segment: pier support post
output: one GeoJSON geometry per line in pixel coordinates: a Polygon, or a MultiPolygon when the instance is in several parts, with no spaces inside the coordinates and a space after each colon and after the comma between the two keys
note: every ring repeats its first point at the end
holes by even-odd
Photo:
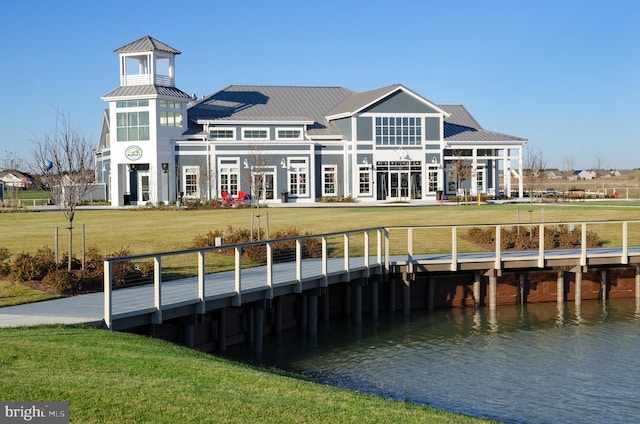
{"type": "Polygon", "coordinates": [[[497,277],[494,272],[489,277],[489,306],[490,310],[495,310],[497,306],[497,277]]]}
{"type": "Polygon", "coordinates": [[[475,273],[474,277],[473,288],[474,307],[477,308],[482,305],[481,296],[481,283],[482,275],[479,273],[475,273]]]}
{"type": "Polygon", "coordinates": [[[345,285],[343,293],[344,293],[343,303],[343,307],[344,313],[346,316],[350,316],[352,312],[352,288],[350,284],[346,285],[345,285]]]}
{"type": "Polygon", "coordinates": [[[322,307],[322,318],[324,322],[328,322],[330,318],[330,303],[329,292],[328,288],[323,288],[321,297],[322,307]]]}
{"type": "Polygon", "coordinates": [[[226,313],[226,308],[222,308],[217,311],[217,344],[219,352],[226,352],[227,344],[227,336],[226,313]]]}
{"type": "Polygon", "coordinates": [[[283,299],[280,295],[273,300],[274,314],[274,330],[276,335],[282,334],[283,322],[282,324],[283,318],[283,299]]]}
{"type": "Polygon", "coordinates": [[[428,280],[428,290],[427,307],[428,311],[433,311],[434,307],[435,299],[435,277],[430,277],[428,280]]]}
{"type": "Polygon", "coordinates": [[[636,266],[635,268],[636,272],[635,277],[635,298],[639,300],[640,300],[640,266],[636,266]]]}
{"type": "Polygon", "coordinates": [[[257,354],[263,351],[263,340],[264,318],[264,305],[260,305],[251,309],[253,310],[254,326],[254,350],[257,354]]]}
{"type": "Polygon", "coordinates": [[[371,309],[373,318],[378,318],[379,314],[379,306],[378,304],[379,300],[378,289],[379,285],[377,276],[371,280],[370,288],[371,294],[371,309]]]}
{"type": "Polygon", "coordinates": [[[582,296],[582,271],[583,270],[579,269],[575,271],[575,296],[574,303],[575,305],[579,305],[581,304],[582,296]]]}
{"type": "Polygon", "coordinates": [[[405,278],[404,280],[403,278],[403,313],[406,317],[410,315],[411,305],[411,287],[410,283],[409,278],[405,278]]]}
{"type": "Polygon", "coordinates": [[[299,320],[298,327],[300,332],[304,335],[306,335],[307,328],[308,324],[308,296],[302,293],[299,297],[299,320]]]}
{"type": "Polygon", "coordinates": [[[389,299],[389,311],[392,313],[396,311],[396,304],[395,293],[396,279],[391,277],[388,281],[389,299]]]}
{"type": "Polygon", "coordinates": [[[599,296],[600,300],[606,300],[608,297],[608,279],[609,275],[607,270],[602,270],[601,272],[600,287],[600,294],[599,296]]]}
{"type": "Polygon", "coordinates": [[[354,316],[355,322],[362,322],[362,284],[357,281],[353,289],[354,294],[354,316]]]}
{"type": "Polygon", "coordinates": [[[564,303],[566,299],[565,294],[565,284],[564,271],[560,270],[561,271],[557,271],[557,282],[556,286],[557,292],[557,303],[564,303]]]}
{"type": "Polygon", "coordinates": [[[308,309],[309,316],[307,326],[308,324],[308,335],[312,337],[317,336],[318,330],[318,296],[315,294],[311,294],[313,295],[308,296],[308,300],[309,304],[308,309]]]}
{"type": "Polygon", "coordinates": [[[525,273],[521,273],[519,274],[518,275],[518,291],[517,295],[518,299],[518,304],[523,306],[526,302],[526,279],[527,275],[525,273]]]}

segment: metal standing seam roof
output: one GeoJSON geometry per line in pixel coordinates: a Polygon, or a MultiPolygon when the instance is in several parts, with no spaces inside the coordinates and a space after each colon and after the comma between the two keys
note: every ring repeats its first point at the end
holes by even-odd
{"type": "Polygon", "coordinates": [[[114,50],[114,53],[122,54],[125,53],[134,53],[154,51],[160,51],[167,52],[175,54],[181,54],[181,52],[158,40],[146,35],[137,40],[120,47],[114,50]]]}
{"type": "MultiPolygon", "coordinates": [[[[342,135],[336,126],[327,120],[327,116],[355,113],[375,101],[404,87],[400,85],[393,85],[361,93],[339,87],[262,86],[233,85],[199,100],[190,107],[189,112],[190,124],[198,120],[279,122],[277,121],[312,121],[316,123],[307,131],[311,135],[342,135]]],[[[527,141],[522,138],[484,130],[463,105],[434,105],[450,116],[445,116],[444,133],[445,141],[477,141],[481,142],[504,141],[527,141]]],[[[198,126],[190,128],[189,133],[194,134],[199,132],[198,126]]]]}
{"type": "Polygon", "coordinates": [[[174,87],[169,87],[153,85],[137,85],[135,86],[121,86],[104,95],[103,99],[116,97],[135,96],[149,96],[156,95],[182,98],[187,99],[191,99],[191,96],[174,87]]]}
{"type": "Polygon", "coordinates": [[[232,85],[224,89],[201,99],[189,107],[189,121],[203,120],[234,121],[286,121],[313,122],[308,131],[308,135],[342,135],[336,126],[326,119],[329,111],[353,94],[351,90],[340,87],[269,86],[258,86],[232,85]]]}

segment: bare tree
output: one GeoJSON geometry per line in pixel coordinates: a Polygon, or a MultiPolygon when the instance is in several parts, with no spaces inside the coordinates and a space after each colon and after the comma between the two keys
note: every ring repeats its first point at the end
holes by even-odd
{"type": "MultiPolygon", "coordinates": [[[[470,178],[471,174],[472,168],[471,164],[462,156],[462,150],[458,150],[454,153],[455,159],[451,162],[447,168],[447,172],[450,178],[456,180],[456,190],[459,190],[461,183],[470,178]]],[[[458,202],[459,204],[459,196],[457,195],[458,202]]]]}
{"type": "Polygon", "coordinates": [[[567,185],[569,184],[568,182],[570,179],[571,175],[574,170],[574,161],[572,157],[570,156],[566,156],[563,160],[563,175],[566,179],[567,181],[567,185]]]}
{"type": "Polygon", "coordinates": [[[32,166],[34,176],[39,177],[43,185],[51,189],[55,203],[64,214],[68,222],[69,237],[68,270],[71,272],[73,245],[73,222],[77,207],[94,187],[95,182],[91,146],[83,134],[71,126],[70,119],[61,112],[57,111],[55,127],[42,137],[34,139],[33,162],[32,166]]]}
{"type": "Polygon", "coordinates": [[[604,173],[605,169],[607,166],[606,161],[602,152],[600,151],[599,151],[595,154],[594,159],[594,170],[596,174],[596,178],[600,178],[604,173]]]}
{"type": "MultiPolygon", "coordinates": [[[[256,237],[259,241],[261,228],[260,221],[260,201],[267,188],[267,178],[268,170],[272,167],[268,155],[257,145],[252,145],[248,152],[248,157],[243,165],[244,175],[249,182],[250,186],[250,193],[252,205],[256,210],[257,226],[256,237]]],[[[254,234],[250,235],[253,239],[254,234]]]]}
{"type": "Polygon", "coordinates": [[[546,162],[540,150],[528,144],[525,149],[523,177],[523,182],[529,193],[530,201],[532,205],[534,194],[537,190],[541,190],[541,187],[546,178],[545,172],[546,168],[546,162]]]}

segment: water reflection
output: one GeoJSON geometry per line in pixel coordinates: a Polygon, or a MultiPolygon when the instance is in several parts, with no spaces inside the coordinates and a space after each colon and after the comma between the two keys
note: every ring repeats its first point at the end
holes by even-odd
{"type": "Polygon", "coordinates": [[[512,422],[619,422],[634,421],[640,412],[638,405],[640,370],[637,360],[640,349],[640,303],[634,299],[618,299],[605,302],[584,301],[579,305],[550,303],[480,309],[466,308],[438,310],[431,313],[413,311],[410,318],[399,315],[383,316],[360,324],[331,322],[320,328],[316,338],[280,337],[265,342],[263,354],[258,359],[245,352],[231,352],[234,357],[298,372],[318,381],[374,394],[512,422]]]}

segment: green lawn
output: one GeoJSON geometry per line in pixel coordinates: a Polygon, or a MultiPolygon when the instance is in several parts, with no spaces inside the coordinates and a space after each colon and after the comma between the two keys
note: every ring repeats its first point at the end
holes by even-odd
{"type": "Polygon", "coordinates": [[[36,302],[56,298],[60,296],[52,294],[44,292],[22,285],[0,280],[0,307],[36,302]]]}
{"type": "Polygon", "coordinates": [[[39,327],[0,330],[0,391],[3,401],[69,401],[71,423],[287,423],[473,423],[486,421],[310,382],[281,372],[258,369],[157,340],[129,334],[77,327],[39,327]]]}
{"type": "MultiPolygon", "coordinates": [[[[576,222],[586,220],[613,220],[638,218],[639,207],[637,202],[611,202],[598,204],[582,203],[535,205],[530,213],[528,204],[516,205],[481,205],[402,207],[284,208],[261,208],[260,226],[264,228],[268,219],[270,232],[296,227],[301,230],[315,233],[381,226],[392,226],[462,224],[521,223],[544,221],[576,222]]],[[[126,246],[134,253],[147,253],[181,249],[191,247],[194,237],[216,229],[224,230],[229,226],[250,228],[252,214],[256,214],[255,209],[245,209],[197,210],[78,210],[74,224],[74,246],[80,247],[81,229],[84,224],[87,245],[96,245],[102,253],[112,252],[126,246]]],[[[58,227],[60,252],[65,252],[67,245],[67,224],[63,213],[57,210],[48,212],[30,212],[0,213],[0,225],[2,229],[2,246],[7,247],[12,253],[33,252],[43,246],[55,247],[54,234],[58,227]]]]}

